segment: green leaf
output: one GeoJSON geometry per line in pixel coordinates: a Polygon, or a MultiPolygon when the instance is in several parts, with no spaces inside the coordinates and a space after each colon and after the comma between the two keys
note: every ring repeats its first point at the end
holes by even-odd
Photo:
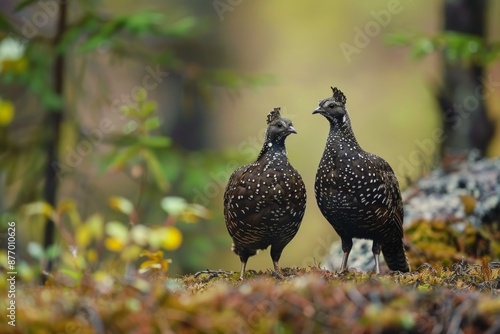
{"type": "Polygon", "coordinates": [[[144,146],[148,147],[149,148],[168,148],[171,144],[171,139],[167,137],[163,136],[139,136],[138,138],[138,142],[144,146]]]}
{"type": "Polygon", "coordinates": [[[103,44],[111,43],[112,38],[116,35],[119,30],[123,28],[124,22],[122,18],[113,19],[103,24],[97,19],[93,17],[89,17],[89,18],[83,22],[84,28],[78,30],[82,31],[83,29],[92,31],[88,34],[90,35],[89,39],[80,46],[79,51],[85,53],[96,49],[103,44]]]}
{"type": "Polygon", "coordinates": [[[81,27],[71,27],[65,31],[61,40],[57,46],[56,51],[60,54],[67,52],[69,48],[75,44],[77,40],[78,40],[82,33],[81,27]]]}
{"type": "Polygon", "coordinates": [[[386,44],[393,46],[406,46],[410,44],[413,36],[407,33],[395,33],[384,36],[384,39],[386,44]]]}
{"type": "Polygon", "coordinates": [[[49,259],[55,259],[60,253],[60,249],[59,245],[55,244],[52,245],[46,249],[45,254],[48,260],[49,259]]]}
{"type": "Polygon", "coordinates": [[[127,134],[130,134],[135,131],[138,127],[138,125],[137,121],[133,120],[129,120],[123,127],[123,131],[127,134]]]}
{"type": "Polygon", "coordinates": [[[168,182],[162,170],[162,168],[157,158],[152,151],[148,150],[144,150],[143,153],[144,158],[146,162],[148,168],[153,176],[154,179],[158,185],[158,186],[162,191],[166,191],[168,188],[168,182]]]}
{"type": "Polygon", "coordinates": [[[150,131],[160,127],[161,123],[159,117],[151,117],[145,120],[147,121],[144,122],[144,126],[147,131],[150,131]]]}
{"type": "Polygon", "coordinates": [[[85,42],[81,45],[78,51],[82,53],[86,53],[92,51],[96,49],[103,44],[104,44],[109,42],[109,38],[107,36],[97,35],[90,38],[85,42]]]}
{"type": "Polygon", "coordinates": [[[36,276],[36,273],[37,269],[33,266],[23,261],[18,264],[16,264],[16,269],[23,281],[24,282],[29,282],[34,280],[36,276]]]}
{"type": "Polygon", "coordinates": [[[170,196],[162,199],[160,204],[163,210],[165,210],[168,214],[172,215],[177,216],[180,214],[187,208],[188,204],[186,200],[184,198],[176,196],[170,196]]]}
{"type": "Polygon", "coordinates": [[[78,271],[66,268],[62,268],[58,271],[62,274],[68,276],[77,281],[79,281],[81,278],[83,274],[81,271],[78,271]]]}
{"type": "Polygon", "coordinates": [[[433,42],[428,38],[421,38],[415,42],[412,49],[411,54],[415,59],[419,59],[431,53],[435,50],[433,42]]]}
{"type": "Polygon", "coordinates": [[[42,104],[46,109],[53,110],[58,110],[62,109],[63,105],[64,105],[63,100],[61,97],[49,90],[45,91],[42,91],[40,95],[42,104]]]}
{"type": "MultiPolygon", "coordinates": [[[[140,107],[146,99],[147,97],[147,91],[145,88],[141,87],[140,87],[135,91],[134,98],[139,105],[140,107]]],[[[138,114],[141,115],[141,112],[140,109],[138,114]]]]}
{"type": "Polygon", "coordinates": [[[139,145],[134,145],[121,150],[120,152],[116,153],[106,169],[106,170],[115,169],[121,170],[135,155],[137,155],[141,148],[139,145]]]}
{"type": "Polygon", "coordinates": [[[173,24],[169,25],[169,26],[165,31],[167,34],[179,37],[185,37],[190,35],[194,32],[196,27],[197,27],[197,20],[193,17],[187,17],[173,24]]]}
{"type": "MultiPolygon", "coordinates": [[[[139,110],[139,114],[143,119],[149,116],[156,110],[157,106],[156,102],[152,101],[147,101],[145,102],[144,102],[140,111],[139,110]]],[[[136,97],[137,99],[137,94],[136,97]]]]}
{"type": "Polygon", "coordinates": [[[133,15],[128,16],[123,18],[124,27],[132,32],[138,33],[147,31],[151,30],[151,27],[155,25],[161,24],[165,18],[163,14],[156,12],[152,12],[146,11],[144,12],[136,13],[133,15]]]}
{"type": "Polygon", "coordinates": [[[29,255],[38,260],[40,260],[44,257],[44,253],[43,249],[41,245],[35,242],[29,242],[27,246],[27,250],[29,255]]]}
{"type": "Polygon", "coordinates": [[[128,239],[128,230],[126,226],[123,223],[115,221],[111,221],[107,223],[106,224],[105,229],[107,235],[115,238],[123,242],[124,243],[126,243],[128,239]]]}

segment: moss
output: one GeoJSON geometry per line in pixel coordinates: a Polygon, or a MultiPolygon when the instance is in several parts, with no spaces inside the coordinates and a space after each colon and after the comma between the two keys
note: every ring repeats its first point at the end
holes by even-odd
{"type": "MultiPolygon", "coordinates": [[[[455,317],[461,321],[457,324],[463,331],[480,332],[493,327],[500,311],[497,286],[500,275],[500,268],[491,268],[487,274],[481,265],[458,262],[451,267],[423,265],[411,273],[387,273],[379,275],[352,270],[341,273],[327,271],[317,267],[295,268],[283,268],[285,279],[277,279],[268,272],[254,272],[243,282],[238,279],[238,273],[229,273],[210,278],[206,275],[190,275],[177,279],[159,276],[147,280],[140,278],[128,283],[116,281],[109,293],[101,293],[97,285],[89,281],[79,286],[68,287],[54,280],[50,287],[20,286],[17,298],[17,316],[19,320],[15,329],[20,333],[51,332],[66,332],[91,333],[103,328],[110,332],[153,332],[204,333],[244,332],[259,333],[322,332],[334,329],[339,332],[424,332],[455,317]]],[[[0,326],[0,332],[12,331],[4,322],[0,326]]],[[[5,308],[5,301],[0,301],[0,307],[5,308]]]]}
{"type": "Polygon", "coordinates": [[[491,228],[485,227],[477,228],[472,224],[465,221],[449,220],[435,220],[431,221],[421,220],[415,222],[408,227],[405,232],[405,236],[409,245],[408,256],[412,267],[416,268],[424,264],[430,264],[435,267],[442,266],[449,267],[465,258],[470,263],[480,263],[483,257],[494,259],[500,259],[500,238],[498,238],[498,233],[491,228]],[[457,233],[454,225],[458,223],[463,224],[464,228],[461,233],[457,233]]]}

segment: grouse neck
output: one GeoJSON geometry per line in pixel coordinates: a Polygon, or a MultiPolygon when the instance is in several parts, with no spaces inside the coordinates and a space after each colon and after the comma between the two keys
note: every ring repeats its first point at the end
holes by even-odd
{"type": "Polygon", "coordinates": [[[341,143],[349,143],[355,147],[359,147],[359,145],[352,129],[350,119],[348,114],[345,114],[343,119],[330,120],[330,129],[327,141],[327,146],[338,145],[341,143]]]}
{"type": "Polygon", "coordinates": [[[281,155],[286,156],[285,138],[284,137],[276,138],[269,138],[266,134],[266,139],[264,143],[263,147],[257,159],[258,160],[259,160],[266,155],[271,157],[277,155],[281,155]]]}

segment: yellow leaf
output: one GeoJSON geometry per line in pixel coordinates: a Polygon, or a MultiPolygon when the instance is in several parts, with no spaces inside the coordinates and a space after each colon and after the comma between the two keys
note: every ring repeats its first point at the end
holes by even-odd
{"type": "Polygon", "coordinates": [[[28,204],[25,207],[27,216],[39,214],[43,215],[47,217],[50,217],[54,211],[52,206],[46,202],[40,201],[39,202],[35,202],[28,204]]]}
{"type": "Polygon", "coordinates": [[[123,250],[124,246],[123,242],[120,240],[116,238],[112,237],[109,237],[105,239],[105,245],[108,250],[115,252],[119,252],[123,250]]]}
{"type": "Polygon", "coordinates": [[[162,270],[166,272],[168,269],[169,265],[172,261],[170,259],[166,259],[161,262],[161,266],[162,270]]]}
{"type": "Polygon", "coordinates": [[[74,210],[76,210],[76,206],[74,201],[66,199],[67,200],[62,200],[57,207],[57,211],[62,214],[63,213],[74,210]]]}
{"type": "Polygon", "coordinates": [[[136,260],[141,252],[141,247],[137,245],[130,245],[126,247],[125,247],[121,253],[120,256],[124,261],[131,261],[136,260]]]}
{"type": "Polygon", "coordinates": [[[93,214],[93,215],[89,217],[85,223],[88,227],[90,231],[92,236],[97,240],[101,240],[103,235],[103,223],[104,225],[103,219],[100,215],[96,214],[93,214]]]}
{"type": "Polygon", "coordinates": [[[168,270],[169,265],[172,261],[169,259],[164,259],[159,262],[149,260],[142,263],[141,264],[138,271],[140,275],[152,269],[161,270],[165,272],[168,270]]]}
{"type": "Polygon", "coordinates": [[[140,274],[143,274],[150,270],[150,267],[146,268],[143,268],[138,270],[139,275],[140,274]]]}
{"type": "Polygon", "coordinates": [[[199,217],[192,212],[185,210],[184,213],[183,211],[179,217],[180,220],[187,223],[196,223],[199,221],[199,217]]]}
{"type": "Polygon", "coordinates": [[[207,219],[210,218],[210,211],[205,207],[199,204],[193,204],[195,203],[188,205],[187,211],[195,215],[199,218],[207,219]]]}
{"type": "Polygon", "coordinates": [[[2,61],[0,66],[1,70],[7,72],[11,71],[13,72],[22,73],[26,71],[28,67],[29,63],[27,58],[23,57],[24,58],[14,59],[7,59],[2,61]]]}
{"type": "Polygon", "coordinates": [[[84,256],[80,253],[78,253],[63,252],[60,256],[63,263],[70,268],[78,269],[79,270],[86,267],[86,260],[84,256]]]}
{"type": "Polygon", "coordinates": [[[62,200],[58,206],[57,207],[57,211],[60,215],[65,214],[67,214],[71,222],[75,227],[80,225],[81,223],[81,218],[79,213],[76,207],[76,203],[72,200],[62,200]]]}
{"type": "Polygon", "coordinates": [[[158,229],[158,232],[161,236],[161,247],[167,250],[171,251],[175,250],[179,248],[182,242],[182,234],[178,228],[170,226],[158,229]]]}
{"type": "Polygon", "coordinates": [[[87,257],[87,261],[91,263],[96,263],[98,259],[98,254],[96,250],[94,249],[88,249],[86,257],[87,257]]]}
{"type": "Polygon", "coordinates": [[[187,223],[195,223],[199,221],[201,219],[206,219],[210,218],[210,212],[208,209],[201,205],[197,204],[189,204],[186,208],[180,215],[179,217],[181,221],[183,221],[187,223]]]}
{"type": "Polygon", "coordinates": [[[87,225],[81,225],[77,227],[76,234],[76,241],[77,245],[81,248],[86,248],[89,244],[91,240],[91,232],[87,225]]]}
{"type": "Polygon", "coordinates": [[[13,104],[9,101],[5,100],[0,100],[0,126],[5,126],[9,124],[10,124],[14,117],[14,108],[13,104]]]}
{"type": "Polygon", "coordinates": [[[20,73],[24,72],[27,70],[29,63],[27,58],[25,57],[22,58],[15,62],[14,69],[16,71],[20,73]]]}
{"type": "Polygon", "coordinates": [[[151,267],[157,264],[158,264],[158,262],[150,260],[146,260],[148,261],[145,261],[141,263],[139,268],[142,269],[150,268],[151,267]]]}
{"type": "Polygon", "coordinates": [[[163,253],[162,251],[150,252],[148,250],[144,250],[138,255],[141,257],[147,256],[150,260],[157,262],[161,261],[163,258],[163,253]]]}
{"type": "Polygon", "coordinates": [[[131,201],[123,197],[117,196],[113,196],[108,199],[108,203],[110,207],[116,210],[128,215],[132,214],[134,210],[134,207],[131,201]]]}

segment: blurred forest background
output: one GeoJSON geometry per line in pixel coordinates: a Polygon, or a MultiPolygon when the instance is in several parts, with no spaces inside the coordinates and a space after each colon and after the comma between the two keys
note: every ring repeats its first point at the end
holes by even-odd
{"type": "MultiPolygon", "coordinates": [[[[73,279],[78,279],[81,268],[123,271],[143,257],[150,259],[141,269],[161,266],[174,276],[206,269],[238,270],[240,261],[230,250],[231,242],[223,221],[222,195],[229,175],[237,166],[254,161],[262,146],[267,112],[279,105],[299,133],[287,140],[289,159],[305,180],[309,200],[301,229],[282,255],[281,266],[306,266],[319,262],[337,235],[321,215],[315,203],[313,186],[317,165],[324,148],[329,124],[311,115],[319,100],[330,95],[330,86],[336,86],[346,93],[354,130],[362,147],[385,158],[393,167],[403,187],[433,168],[440,144],[433,139],[436,130],[442,127],[439,98],[443,61],[428,40],[414,49],[390,45],[407,43],[403,36],[434,36],[442,32],[444,4],[440,1],[301,2],[273,1],[118,1],[73,0],[64,2],[65,20],[61,20],[59,1],[2,1],[0,5],[0,213],[0,233],[7,229],[7,221],[16,221],[18,269],[26,280],[34,279],[51,261],[73,279]],[[428,55],[418,61],[411,56],[428,55]]],[[[485,61],[484,79],[491,92],[485,99],[491,121],[498,128],[500,121],[500,67],[485,61]]],[[[500,3],[491,0],[486,11],[485,32],[488,41],[500,40],[500,3]]],[[[258,270],[272,267],[268,255],[250,258],[249,268],[258,270]]],[[[494,132],[485,155],[500,155],[500,132],[494,132]]]]}

